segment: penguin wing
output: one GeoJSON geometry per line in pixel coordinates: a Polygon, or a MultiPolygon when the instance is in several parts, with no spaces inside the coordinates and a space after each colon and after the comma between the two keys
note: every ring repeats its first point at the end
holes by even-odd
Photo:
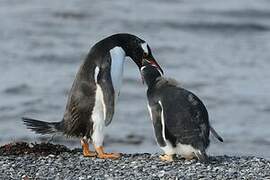
{"type": "Polygon", "coordinates": [[[164,128],[162,122],[162,109],[160,105],[161,104],[155,103],[149,103],[148,107],[150,115],[154,128],[155,134],[158,144],[162,147],[166,146],[165,137],[163,130],[164,128]]]}
{"type": "Polygon", "coordinates": [[[169,132],[178,139],[181,143],[188,144],[196,144],[195,142],[202,141],[205,145],[209,144],[209,127],[208,114],[206,109],[196,96],[192,96],[197,100],[198,104],[194,105],[187,101],[185,97],[181,95],[172,97],[177,97],[177,99],[171,99],[170,101],[166,100],[162,101],[162,107],[164,115],[165,124],[169,132]]]}
{"type": "Polygon", "coordinates": [[[101,67],[98,75],[97,80],[98,86],[99,84],[101,88],[103,93],[104,108],[105,114],[105,125],[108,126],[111,122],[114,114],[115,96],[115,92],[113,87],[111,75],[110,70],[110,66],[104,66],[106,67],[101,67]]]}

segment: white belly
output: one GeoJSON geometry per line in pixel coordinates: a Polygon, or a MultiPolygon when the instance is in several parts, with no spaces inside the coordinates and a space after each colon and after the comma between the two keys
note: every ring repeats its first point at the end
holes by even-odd
{"type": "Polygon", "coordinates": [[[100,86],[97,84],[96,94],[95,99],[95,105],[92,112],[92,117],[91,117],[93,121],[93,132],[92,136],[93,144],[97,146],[102,146],[104,137],[104,133],[105,121],[104,122],[105,116],[105,112],[106,110],[103,98],[103,93],[100,86]]]}
{"type": "Polygon", "coordinates": [[[124,51],[121,47],[116,47],[110,50],[111,62],[111,76],[114,89],[115,93],[115,97],[117,98],[120,91],[120,90],[122,83],[123,72],[124,60],[126,55],[124,51]]]}
{"type": "Polygon", "coordinates": [[[189,145],[178,143],[175,150],[176,152],[176,154],[178,154],[182,156],[182,157],[186,157],[195,156],[195,152],[196,153],[200,150],[198,150],[194,148],[190,145],[189,145]]]}
{"type": "Polygon", "coordinates": [[[185,158],[187,158],[195,156],[195,154],[199,152],[199,150],[194,148],[190,145],[178,143],[176,146],[177,147],[173,147],[169,141],[168,140],[164,141],[166,142],[166,146],[165,147],[161,147],[161,148],[164,152],[165,154],[170,155],[177,154],[185,158]]]}

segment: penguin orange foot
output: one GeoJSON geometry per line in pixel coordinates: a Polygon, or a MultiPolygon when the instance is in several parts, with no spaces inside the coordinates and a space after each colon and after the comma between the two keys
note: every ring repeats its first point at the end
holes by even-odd
{"type": "Polygon", "coordinates": [[[120,153],[105,153],[104,150],[103,146],[96,147],[95,145],[95,148],[97,153],[97,157],[103,159],[117,159],[121,157],[120,153]]]}
{"type": "Polygon", "coordinates": [[[97,153],[89,150],[89,143],[85,141],[87,140],[83,139],[81,141],[83,152],[84,157],[96,157],[97,155],[97,153]]]}
{"type": "Polygon", "coordinates": [[[170,155],[164,154],[166,155],[161,155],[160,158],[162,161],[173,161],[173,157],[174,156],[170,155]]]}

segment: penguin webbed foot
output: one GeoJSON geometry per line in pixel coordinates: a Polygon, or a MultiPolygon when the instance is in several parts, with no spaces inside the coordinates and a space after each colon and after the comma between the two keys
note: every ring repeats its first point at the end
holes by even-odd
{"type": "Polygon", "coordinates": [[[161,155],[159,156],[162,161],[169,161],[170,162],[174,160],[173,155],[169,155],[165,154],[163,155],[161,155]]]}
{"type": "Polygon", "coordinates": [[[97,153],[93,151],[89,151],[87,152],[83,151],[83,156],[86,157],[96,157],[97,155],[97,153]]]}
{"type": "Polygon", "coordinates": [[[83,139],[81,141],[83,153],[84,158],[85,157],[96,157],[97,155],[97,153],[93,151],[90,151],[89,146],[89,142],[88,144],[87,140],[83,139]]]}
{"type": "Polygon", "coordinates": [[[104,153],[102,154],[98,154],[97,157],[103,159],[114,159],[112,160],[120,158],[121,154],[120,156],[120,153],[104,153]]]}
{"type": "Polygon", "coordinates": [[[120,153],[105,153],[104,150],[103,146],[96,147],[95,145],[95,148],[97,153],[97,157],[101,159],[114,159],[112,160],[119,159],[121,157],[120,153]]]}

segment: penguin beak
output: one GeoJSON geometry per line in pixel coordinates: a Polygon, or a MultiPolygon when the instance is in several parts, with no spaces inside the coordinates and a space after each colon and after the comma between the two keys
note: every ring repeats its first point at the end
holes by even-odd
{"type": "Polygon", "coordinates": [[[146,58],[151,65],[157,67],[160,71],[162,74],[163,76],[164,74],[164,73],[162,69],[153,57],[148,58],[150,57],[146,58]]]}

